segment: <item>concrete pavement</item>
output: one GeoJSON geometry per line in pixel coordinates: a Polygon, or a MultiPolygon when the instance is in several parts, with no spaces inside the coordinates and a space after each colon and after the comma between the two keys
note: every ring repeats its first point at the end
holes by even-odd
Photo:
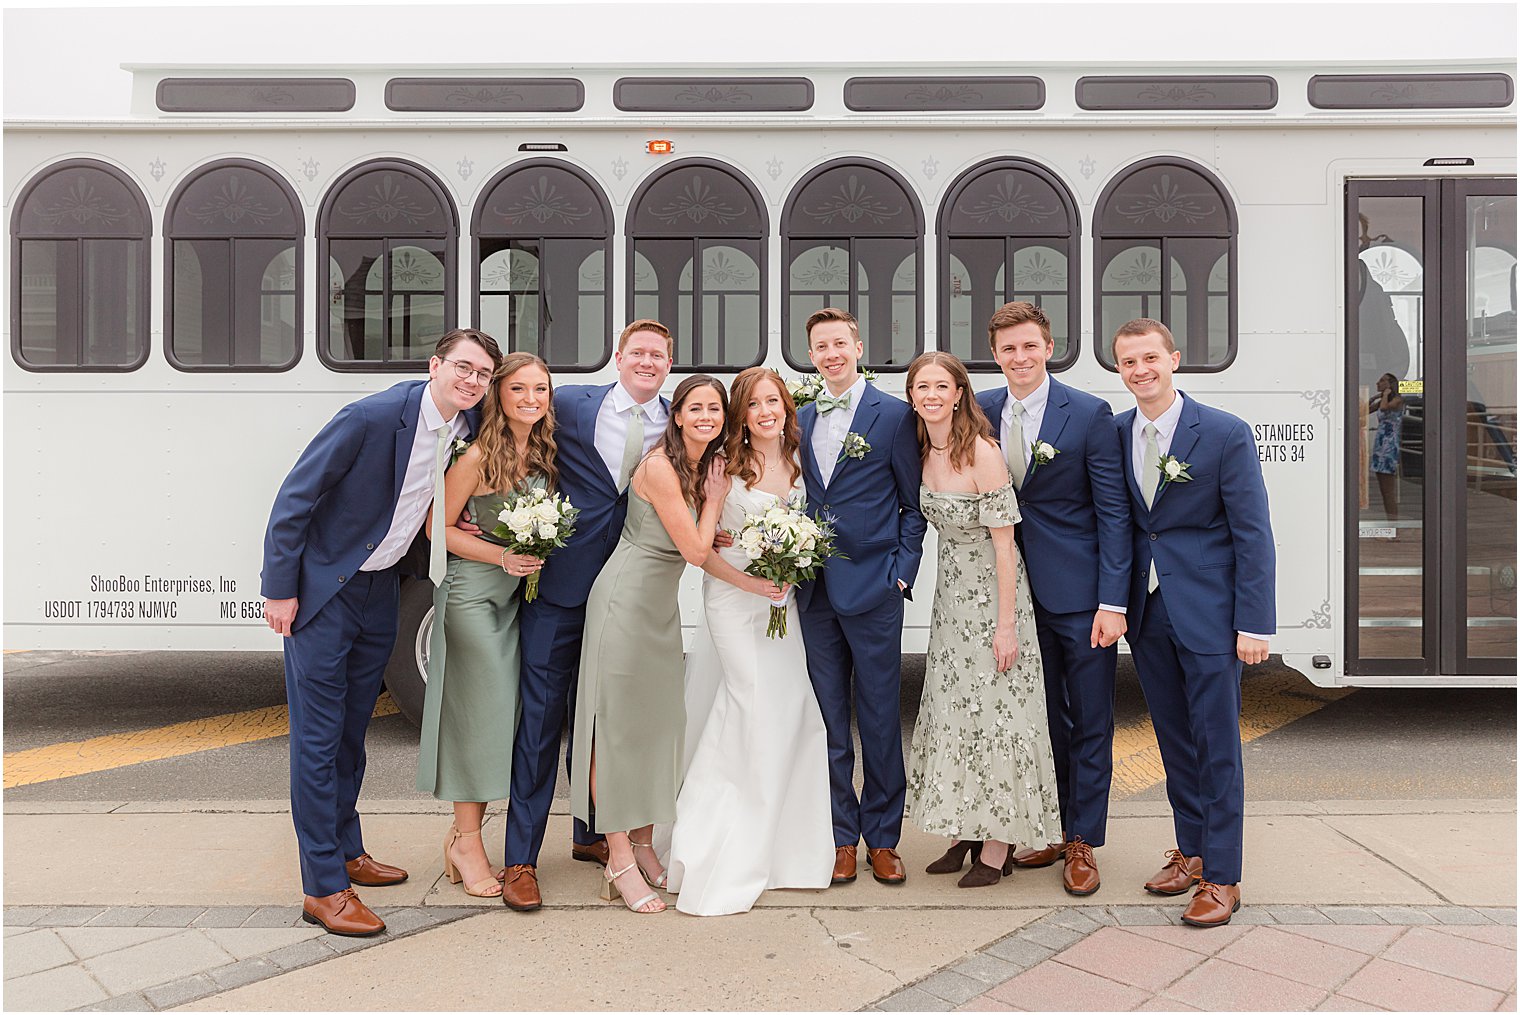
{"type": "MultiPolygon", "coordinates": [[[[1248,806],[1243,908],[1229,928],[1202,931],[1175,925],[1187,898],[1157,899],[1140,890],[1173,842],[1164,802],[1116,801],[1106,846],[1097,852],[1105,885],[1095,896],[1075,900],[1060,889],[1060,868],[1019,872],[996,887],[972,891],[921,871],[945,843],[907,827],[901,847],[911,878],[895,889],[862,879],[827,891],[771,891],[750,914],[712,919],[636,916],[596,898],[598,868],[568,859],[568,816],[552,818],[541,871],[546,907],[536,914],[512,914],[494,900],[472,900],[442,878],[438,848],[449,819],[432,801],[365,801],[366,843],[375,855],[413,872],[404,886],[360,891],[391,923],[388,933],[372,940],[335,939],[300,923],[294,840],[285,802],[5,803],[5,1009],[210,1010],[693,1009],[974,1010],[1041,1009],[1515,1009],[1516,807],[1513,799],[1254,802],[1248,806]]],[[[493,810],[485,830],[488,853],[499,855],[500,811],[493,810]]]]}

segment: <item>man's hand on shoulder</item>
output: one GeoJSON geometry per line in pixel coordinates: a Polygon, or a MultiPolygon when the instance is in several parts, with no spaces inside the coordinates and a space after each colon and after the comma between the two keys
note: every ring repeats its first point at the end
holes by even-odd
{"type": "Polygon", "coordinates": [[[269,627],[277,633],[285,637],[290,637],[292,633],[292,625],[298,611],[298,599],[293,597],[288,599],[270,600],[265,600],[264,617],[269,627]]]}

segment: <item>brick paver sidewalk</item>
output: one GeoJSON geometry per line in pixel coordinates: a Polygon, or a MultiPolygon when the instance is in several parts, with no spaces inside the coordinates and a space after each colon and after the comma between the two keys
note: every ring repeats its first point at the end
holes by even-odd
{"type": "Polygon", "coordinates": [[[1035,922],[965,960],[878,1001],[874,1008],[887,1011],[1167,1011],[1316,1010],[1333,1011],[1516,1010],[1516,910],[1451,907],[1336,907],[1280,906],[1243,909],[1228,927],[1201,929],[1178,925],[1171,910],[1147,906],[1065,909],[1035,922]]]}

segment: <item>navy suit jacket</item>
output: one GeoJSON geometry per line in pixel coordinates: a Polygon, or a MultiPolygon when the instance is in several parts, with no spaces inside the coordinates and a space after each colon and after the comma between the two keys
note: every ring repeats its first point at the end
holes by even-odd
{"type": "Polygon", "coordinates": [[[1134,408],[1116,417],[1133,512],[1133,571],[1127,636],[1132,643],[1141,631],[1150,564],[1154,561],[1173,627],[1183,647],[1200,654],[1235,654],[1237,632],[1275,633],[1275,547],[1270,524],[1267,493],[1251,428],[1239,418],[1186,397],[1168,454],[1189,465],[1190,481],[1159,484],[1152,507],[1146,507],[1135,477],[1132,457],[1134,408]]]}
{"type": "Polygon", "coordinates": [[[548,557],[540,573],[540,597],[561,608],[585,606],[592,584],[616,547],[626,517],[628,493],[618,491],[615,480],[595,445],[595,429],[599,410],[616,383],[600,385],[570,385],[557,388],[553,399],[556,416],[556,462],[559,472],[558,490],[580,511],[572,538],[548,557]]]}
{"type": "MultiPolygon", "coordinates": [[[[1051,444],[1060,452],[1049,462],[1028,472],[1017,498],[1022,518],[1020,526],[1021,543],[1032,591],[1044,609],[1060,614],[1094,612],[1100,603],[1127,608],[1131,576],[1131,518],[1120,447],[1108,401],[1065,385],[1051,376],[1048,398],[1037,439],[1051,444]]],[[[989,418],[995,438],[1001,447],[1001,418],[1010,393],[1006,385],[977,394],[977,401],[989,418]]]]}
{"type": "MultiPolygon", "coordinates": [[[[413,447],[427,380],[409,380],[343,407],[304,450],[277,493],[266,531],[260,593],[267,599],[300,599],[293,629],[299,629],[322,609],[371,555],[389,531],[413,447]]],[[[472,411],[465,414],[464,434],[473,434],[477,419],[472,411]]]]}
{"type": "MultiPolygon", "coordinates": [[[[819,420],[816,405],[810,402],[799,410],[805,490],[811,512],[835,519],[838,547],[849,559],[833,558],[824,565],[829,602],[838,614],[848,616],[864,613],[881,604],[888,595],[900,595],[896,582],[900,579],[912,589],[921,561],[926,522],[920,511],[921,459],[913,413],[905,402],[883,393],[868,383],[854,416],[850,431],[861,435],[872,448],[859,460],[845,457],[837,463],[826,488],[812,449],[813,432],[819,420]]],[[[800,604],[807,607],[815,584],[806,582],[799,589],[800,604]]]]}

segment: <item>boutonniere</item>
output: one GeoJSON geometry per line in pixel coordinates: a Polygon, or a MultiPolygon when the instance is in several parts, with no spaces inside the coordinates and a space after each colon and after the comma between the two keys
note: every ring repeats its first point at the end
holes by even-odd
{"type": "Polygon", "coordinates": [[[1161,476],[1158,492],[1168,484],[1174,482],[1189,482],[1193,479],[1188,472],[1191,463],[1184,462],[1172,455],[1165,455],[1160,458],[1157,466],[1161,476]]]}
{"type": "Polygon", "coordinates": [[[858,433],[851,431],[845,435],[838,461],[842,462],[845,458],[860,459],[871,451],[871,445],[858,433]]]}
{"type": "Polygon", "coordinates": [[[1030,475],[1040,466],[1049,464],[1061,451],[1049,442],[1037,440],[1031,446],[1031,463],[1028,471],[1030,475]]]}
{"type": "Polygon", "coordinates": [[[467,441],[462,438],[455,438],[449,450],[449,467],[453,466],[469,447],[471,442],[467,441]]]}

